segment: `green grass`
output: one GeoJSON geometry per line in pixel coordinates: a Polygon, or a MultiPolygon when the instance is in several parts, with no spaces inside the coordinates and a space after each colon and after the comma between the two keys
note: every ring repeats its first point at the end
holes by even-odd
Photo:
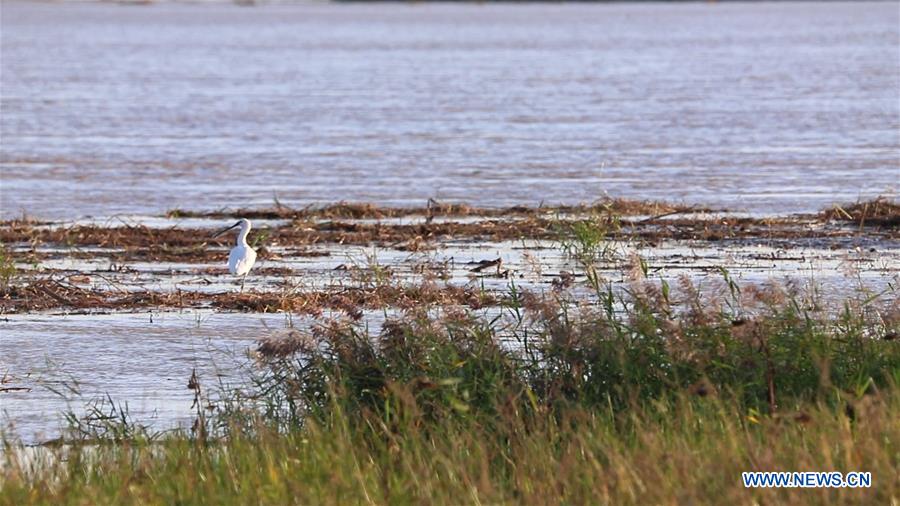
{"type": "Polygon", "coordinates": [[[0,291],[5,292],[9,287],[12,281],[16,276],[18,271],[11,253],[6,246],[0,243],[0,291]]]}
{"type": "Polygon", "coordinates": [[[561,248],[566,255],[576,260],[584,266],[590,266],[596,262],[614,259],[616,251],[616,243],[607,237],[612,233],[617,232],[620,228],[619,217],[607,210],[604,214],[595,212],[588,218],[568,221],[560,220],[556,227],[561,248]]]}
{"type": "Polygon", "coordinates": [[[601,303],[588,305],[568,292],[542,296],[510,288],[503,317],[459,309],[421,308],[389,322],[378,336],[350,324],[324,325],[308,336],[294,332],[267,343],[251,387],[214,400],[217,409],[209,415],[200,410],[195,430],[158,437],[135,424],[112,402],[96,407],[85,417],[71,417],[70,444],[38,450],[38,459],[20,459],[21,450],[10,442],[3,454],[1,504],[576,504],[888,504],[900,502],[900,342],[895,338],[900,317],[893,293],[851,301],[838,313],[816,309],[815,301],[772,287],[741,287],[727,281],[724,297],[712,298],[687,285],[677,290],[651,283],[635,283],[622,295],[599,287],[594,295],[601,303]],[[872,489],[743,489],[740,472],[751,471],[871,471],[872,489]]]}
{"type": "Polygon", "coordinates": [[[796,416],[754,418],[718,398],[689,397],[653,403],[624,415],[603,411],[572,410],[559,419],[544,416],[526,421],[514,411],[503,411],[491,425],[473,419],[444,419],[423,423],[411,404],[388,425],[376,415],[360,419],[334,412],[331,419],[281,433],[260,424],[250,436],[238,431],[226,440],[205,442],[179,435],[155,444],[137,442],[44,450],[43,456],[26,463],[13,458],[5,462],[0,504],[500,504],[891,504],[899,495],[898,460],[900,452],[900,405],[896,395],[879,394],[866,399],[854,420],[837,410],[818,405],[796,416]],[[750,470],[856,470],[873,472],[874,482],[871,489],[743,489],[739,473],[750,470]]]}

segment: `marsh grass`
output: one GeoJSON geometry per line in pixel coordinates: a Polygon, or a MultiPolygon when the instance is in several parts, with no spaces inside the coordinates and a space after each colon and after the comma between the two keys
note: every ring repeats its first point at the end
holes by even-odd
{"type": "Polygon", "coordinates": [[[9,250],[0,242],[0,292],[5,292],[9,290],[11,283],[17,274],[18,270],[15,265],[15,261],[9,250]]]}
{"type": "Polygon", "coordinates": [[[409,293],[412,303],[375,331],[350,319],[324,321],[308,333],[296,329],[261,340],[249,386],[205,398],[197,376],[187,383],[196,396],[197,420],[191,430],[152,437],[111,399],[71,423],[75,431],[64,445],[29,451],[7,440],[0,466],[0,502],[11,504],[71,503],[88,504],[620,504],[888,504],[900,500],[900,340],[900,308],[893,290],[849,299],[840,311],[826,310],[808,294],[775,284],[740,285],[724,271],[717,289],[702,291],[685,279],[677,287],[647,280],[646,264],[635,257],[631,283],[621,291],[595,277],[590,304],[576,286],[537,293],[522,291],[512,280],[497,312],[409,293]],[[870,489],[743,489],[741,471],[869,471],[875,484],[870,489]]]}
{"type": "Polygon", "coordinates": [[[44,310],[59,308],[91,311],[145,308],[185,308],[211,306],[218,309],[236,311],[250,311],[263,313],[284,312],[313,315],[320,315],[327,310],[341,311],[359,317],[364,309],[382,309],[390,306],[408,308],[423,304],[466,304],[473,308],[497,303],[499,296],[472,286],[462,286],[426,279],[419,283],[390,282],[390,270],[384,268],[376,274],[363,269],[353,269],[352,280],[360,282],[363,286],[346,286],[335,289],[303,290],[287,284],[278,292],[229,292],[209,293],[179,290],[168,292],[150,290],[122,291],[79,286],[61,277],[29,278],[0,291],[0,314],[44,310]]]}
{"type": "Polygon", "coordinates": [[[64,414],[64,419],[66,423],[66,434],[57,442],[74,441],[80,443],[114,443],[112,444],[150,442],[161,437],[164,432],[152,430],[149,426],[134,420],[130,413],[128,404],[117,402],[107,394],[107,396],[89,401],[83,413],[77,413],[71,409],[64,414]]]}
{"type": "Polygon", "coordinates": [[[412,308],[399,318],[389,319],[378,335],[370,335],[366,327],[348,323],[320,326],[288,348],[291,353],[260,353],[263,374],[258,379],[258,390],[277,397],[279,407],[290,406],[288,425],[313,417],[326,420],[336,402],[346,415],[391,414],[397,388],[412,399],[425,420],[480,415],[492,420],[502,404],[520,413],[564,412],[569,408],[622,410],[691,392],[723,396],[744,410],[775,414],[810,402],[836,405],[868,391],[900,384],[900,345],[893,339],[900,325],[900,309],[892,292],[878,305],[875,297],[848,303],[839,314],[811,308],[799,295],[773,285],[740,287],[726,275],[724,296],[710,299],[685,280],[677,291],[652,282],[635,282],[629,291],[617,293],[610,286],[596,294],[599,304],[583,304],[570,293],[537,294],[520,291],[513,283],[502,301],[504,314],[453,307],[432,311],[412,308]]]}
{"type": "Polygon", "coordinates": [[[516,217],[557,213],[580,214],[611,210],[622,215],[664,214],[698,212],[709,212],[710,208],[674,204],[666,202],[636,200],[617,198],[606,198],[591,204],[567,206],[535,207],[517,206],[502,208],[476,207],[463,203],[443,203],[430,199],[425,207],[411,207],[403,208],[379,206],[369,203],[342,202],[323,206],[307,206],[299,209],[286,206],[276,201],[274,206],[266,209],[244,209],[203,212],[175,209],[168,212],[167,216],[171,218],[225,218],[244,217],[252,219],[289,219],[298,221],[348,219],[378,219],[416,216],[437,217],[462,217],[471,216],[494,217],[516,217]]]}
{"type": "Polygon", "coordinates": [[[596,213],[585,219],[573,220],[562,220],[556,225],[560,235],[559,240],[564,253],[584,265],[592,265],[597,262],[613,260],[617,252],[617,242],[610,238],[621,231],[621,226],[618,215],[607,212],[602,214],[596,213]]]}
{"type": "Polygon", "coordinates": [[[855,222],[862,228],[866,225],[870,225],[889,228],[895,228],[900,227],[900,202],[882,197],[849,205],[843,206],[836,205],[821,212],[820,216],[827,220],[841,220],[855,222]]]}
{"type": "Polygon", "coordinates": [[[782,417],[753,417],[720,398],[689,396],[647,404],[624,413],[575,409],[560,417],[537,417],[527,421],[513,411],[501,412],[496,423],[485,425],[472,418],[439,419],[423,426],[413,407],[403,403],[393,426],[372,415],[359,419],[335,411],[330,418],[282,433],[261,423],[249,434],[237,431],[225,440],[205,441],[180,435],[157,441],[41,449],[26,457],[9,446],[5,447],[0,503],[12,504],[448,504],[892,504],[900,493],[897,473],[900,407],[896,396],[883,393],[868,396],[864,415],[851,420],[842,411],[815,404],[804,412],[782,417]],[[864,470],[873,473],[872,489],[743,489],[739,473],[752,470],[864,470]]]}
{"type": "MultiPolygon", "coordinates": [[[[565,239],[577,254],[600,252],[609,238],[656,242],[667,240],[815,240],[831,245],[864,232],[871,238],[883,241],[898,239],[900,204],[888,199],[877,199],[849,206],[831,208],[816,214],[776,217],[696,216],[712,210],[655,202],[609,200],[583,206],[519,207],[500,209],[474,208],[460,204],[437,204],[424,208],[381,208],[364,204],[346,204],[297,210],[282,206],[271,209],[245,209],[232,212],[195,213],[173,210],[169,218],[193,216],[214,219],[250,218],[287,219],[288,223],[255,229],[250,238],[253,244],[260,247],[260,258],[270,255],[266,248],[291,248],[293,256],[322,254],[314,245],[331,244],[374,246],[409,251],[431,250],[446,240],[501,241],[528,239],[565,239]],[[425,217],[425,222],[391,223],[377,220],[403,217],[425,217]],[[433,220],[437,216],[479,218],[475,220],[433,220]]],[[[209,228],[158,228],[129,224],[112,226],[47,224],[25,219],[0,221],[0,242],[12,246],[17,263],[28,262],[47,256],[46,246],[62,246],[72,250],[66,254],[72,258],[107,257],[118,264],[136,260],[202,263],[217,260],[231,243],[229,236],[211,240],[209,228]],[[88,252],[78,250],[81,246],[95,248],[88,252]]]]}

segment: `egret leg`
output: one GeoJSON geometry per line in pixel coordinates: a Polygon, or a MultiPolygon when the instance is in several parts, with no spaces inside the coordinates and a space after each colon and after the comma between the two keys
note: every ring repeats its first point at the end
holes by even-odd
{"type": "Polygon", "coordinates": [[[246,279],[246,273],[243,277],[242,275],[241,282],[240,293],[242,293],[244,288],[244,284],[246,279]]]}

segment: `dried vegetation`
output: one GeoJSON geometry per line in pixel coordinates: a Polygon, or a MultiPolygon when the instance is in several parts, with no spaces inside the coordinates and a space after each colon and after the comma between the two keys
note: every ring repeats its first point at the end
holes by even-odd
{"type": "MultiPolygon", "coordinates": [[[[329,255],[328,248],[335,245],[373,245],[404,251],[419,251],[438,247],[442,241],[500,241],[530,239],[557,240],[570,255],[587,264],[605,256],[611,241],[627,240],[651,245],[663,240],[819,241],[836,247],[862,235],[869,240],[892,241],[900,238],[900,205],[883,198],[808,215],[767,218],[754,218],[709,214],[711,210],[652,202],[611,200],[589,206],[487,209],[463,205],[430,203],[426,208],[387,208],[361,204],[344,204],[296,210],[281,206],[273,209],[199,213],[172,211],[171,217],[231,218],[235,215],[284,220],[288,223],[261,227],[250,236],[263,258],[329,255]]],[[[78,311],[116,309],[206,307],[251,311],[291,311],[312,314],[325,309],[339,310],[354,314],[360,309],[414,305],[417,301],[480,306],[486,295],[450,285],[388,286],[337,289],[302,293],[290,290],[275,293],[213,294],[177,290],[169,292],[87,288],[68,278],[53,275],[23,276],[15,283],[16,264],[37,264],[48,257],[107,259],[111,266],[125,267],[130,262],[219,263],[230,245],[228,238],[213,240],[209,229],[155,228],[142,225],[100,226],[95,225],[51,226],[23,219],[0,223],[0,241],[4,246],[0,260],[0,311],[7,313],[65,308],[78,311]]],[[[256,274],[288,275],[284,268],[257,269],[256,274]]],[[[221,270],[200,268],[201,275],[216,275],[221,270]]]]}
{"type": "MultiPolygon", "coordinates": [[[[254,210],[201,213],[174,211],[169,216],[223,219],[239,216],[290,220],[287,224],[262,227],[250,236],[260,247],[261,259],[271,254],[266,247],[276,246],[290,249],[293,256],[313,256],[328,254],[310,247],[321,245],[374,245],[408,251],[419,251],[445,240],[496,241],[527,239],[555,240],[573,225],[587,220],[606,220],[614,216],[619,226],[607,232],[614,239],[628,238],[651,243],[667,240],[831,240],[857,236],[862,228],[869,236],[892,240],[900,238],[900,205],[883,199],[830,210],[819,214],[768,218],[752,218],[713,214],[707,209],[648,202],[613,200],[591,206],[487,209],[458,205],[436,205],[425,208],[385,208],[368,205],[341,204],[322,208],[254,210]],[[410,218],[409,222],[378,222],[390,218],[410,218]],[[452,220],[461,217],[477,217],[477,220],[452,220]],[[702,213],[683,218],[678,215],[702,213]],[[859,226],[847,226],[848,221],[859,226]]],[[[104,257],[116,262],[139,261],[161,261],[199,263],[216,261],[229,244],[229,238],[212,239],[209,228],[153,228],[142,225],[101,226],[95,225],[51,226],[28,220],[10,220],[0,224],[0,243],[17,247],[13,253],[20,262],[39,260],[48,254],[39,247],[71,248],[70,257],[104,257]]]]}
{"type": "Polygon", "coordinates": [[[451,306],[464,305],[475,308],[497,304],[498,298],[490,293],[467,286],[434,283],[428,281],[416,284],[386,284],[375,286],[359,286],[338,288],[327,290],[285,290],[281,292],[224,292],[214,293],[178,290],[170,292],[144,290],[134,291],[114,291],[82,287],[64,279],[40,278],[23,285],[13,285],[6,289],[0,302],[0,313],[21,313],[62,309],[72,312],[91,312],[117,310],[133,311],[143,309],[176,309],[210,307],[225,310],[269,313],[282,311],[300,314],[320,315],[325,311],[340,311],[358,319],[366,309],[381,309],[392,307],[403,309],[431,305],[451,306]]]}

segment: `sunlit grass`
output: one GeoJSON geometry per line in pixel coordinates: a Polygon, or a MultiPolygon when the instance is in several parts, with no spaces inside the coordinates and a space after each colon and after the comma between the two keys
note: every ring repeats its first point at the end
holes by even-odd
{"type": "Polygon", "coordinates": [[[520,291],[513,282],[502,302],[501,314],[427,302],[388,321],[377,335],[349,320],[321,326],[309,334],[293,330],[261,342],[251,387],[210,397],[194,377],[189,383],[197,395],[197,422],[191,430],[161,435],[139,426],[111,398],[82,415],[69,415],[70,427],[62,445],[27,449],[8,441],[3,453],[0,502],[10,504],[683,504],[890,504],[900,500],[900,342],[896,338],[900,312],[891,291],[849,299],[842,312],[824,309],[807,295],[774,285],[740,286],[724,273],[724,284],[713,296],[686,282],[677,287],[637,279],[622,292],[597,282],[590,304],[566,289],[539,294],[520,291]],[[871,471],[872,489],[744,489],[742,471],[871,471]]]}
{"type": "Polygon", "coordinates": [[[259,424],[250,436],[238,431],[226,440],[206,442],[179,435],[155,444],[140,442],[41,449],[22,459],[20,450],[6,449],[0,502],[7,504],[55,503],[98,504],[721,504],[890,504],[900,495],[900,405],[895,394],[882,393],[863,399],[853,420],[842,411],[815,404],[802,412],[776,417],[752,417],[717,398],[681,397],[636,408],[627,413],[574,409],[560,418],[544,416],[526,421],[515,412],[500,413],[495,423],[481,424],[476,417],[433,420],[425,427],[409,405],[391,426],[375,415],[357,419],[336,412],[327,420],[280,433],[259,424]],[[872,489],[743,489],[740,479],[742,470],[868,471],[874,474],[872,489]]]}

